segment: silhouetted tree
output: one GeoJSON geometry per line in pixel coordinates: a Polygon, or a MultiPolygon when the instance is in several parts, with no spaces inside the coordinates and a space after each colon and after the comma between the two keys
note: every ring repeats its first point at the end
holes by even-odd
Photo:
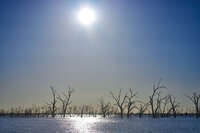
{"type": "Polygon", "coordinates": [[[78,114],[78,109],[76,105],[74,105],[73,108],[73,114],[78,114]]]}
{"type": "Polygon", "coordinates": [[[89,105],[89,116],[94,116],[95,108],[93,105],[89,105]]]}
{"type": "Polygon", "coordinates": [[[110,111],[110,103],[108,102],[109,103],[105,103],[103,98],[100,98],[99,103],[101,115],[102,113],[103,117],[107,117],[105,116],[108,115],[110,111]]]}
{"type": "Polygon", "coordinates": [[[32,108],[32,112],[35,117],[39,117],[41,112],[39,111],[41,111],[41,107],[38,105],[34,105],[33,103],[32,108]]]}
{"type": "Polygon", "coordinates": [[[195,107],[196,118],[198,118],[200,115],[200,104],[199,106],[200,103],[199,102],[200,98],[200,94],[197,94],[195,91],[192,96],[188,96],[188,97],[193,103],[195,107]]]}
{"type": "Polygon", "coordinates": [[[52,101],[51,101],[48,103],[47,104],[52,117],[55,117],[57,108],[56,105],[57,101],[56,96],[56,89],[55,91],[54,87],[50,86],[51,91],[52,95],[52,101]]]}
{"type": "Polygon", "coordinates": [[[177,108],[179,107],[179,103],[177,103],[176,99],[177,98],[171,95],[169,95],[169,99],[171,107],[170,109],[170,113],[172,111],[174,117],[176,118],[177,114],[177,108]]]}
{"type": "Polygon", "coordinates": [[[161,85],[161,80],[160,80],[157,85],[153,85],[153,92],[151,96],[149,98],[149,102],[151,107],[152,117],[155,118],[158,116],[158,113],[161,108],[161,104],[162,100],[163,100],[167,97],[163,97],[163,99],[160,95],[161,91],[160,93],[160,89],[165,88],[166,88],[165,86],[161,85]]]}
{"type": "Polygon", "coordinates": [[[73,107],[72,109],[71,105],[69,108],[68,106],[68,113],[71,118],[72,115],[73,107]]]}
{"type": "Polygon", "coordinates": [[[169,115],[169,111],[168,107],[169,103],[169,96],[166,96],[164,100],[163,98],[163,107],[161,111],[161,117],[163,117],[169,115]]]}
{"type": "Polygon", "coordinates": [[[120,89],[118,94],[116,97],[112,92],[110,93],[115,102],[115,104],[113,105],[115,105],[119,108],[120,112],[121,119],[123,116],[125,107],[125,103],[127,96],[127,94],[126,94],[122,97],[121,91],[123,90],[120,89]]]}
{"type": "Polygon", "coordinates": [[[139,118],[141,118],[144,114],[148,108],[149,104],[148,102],[146,103],[140,101],[139,106],[136,106],[137,111],[138,109],[139,118]]]}
{"type": "Polygon", "coordinates": [[[110,108],[109,116],[110,114],[117,115],[118,111],[118,107],[112,106],[110,108]]]}
{"type": "Polygon", "coordinates": [[[62,105],[62,110],[61,108],[62,112],[64,118],[65,117],[67,110],[68,106],[72,103],[71,98],[72,94],[74,91],[74,89],[71,89],[69,86],[68,90],[65,91],[61,94],[63,95],[58,95],[57,97],[59,101],[60,101],[62,105]]]}
{"type": "Polygon", "coordinates": [[[86,105],[82,105],[81,109],[80,107],[81,112],[80,113],[81,117],[83,117],[85,106],[86,105]]]}
{"type": "Polygon", "coordinates": [[[85,105],[84,110],[84,114],[89,115],[89,107],[90,109],[89,105],[85,105]]]}
{"type": "Polygon", "coordinates": [[[50,114],[49,106],[50,105],[46,104],[41,107],[42,112],[41,110],[43,116],[46,117],[48,117],[50,114]]]}
{"type": "Polygon", "coordinates": [[[136,109],[136,104],[135,106],[136,102],[135,97],[137,93],[134,93],[132,87],[131,89],[130,87],[129,92],[126,97],[128,98],[126,98],[127,108],[127,118],[131,117],[130,116],[130,114],[135,107],[136,109]]]}

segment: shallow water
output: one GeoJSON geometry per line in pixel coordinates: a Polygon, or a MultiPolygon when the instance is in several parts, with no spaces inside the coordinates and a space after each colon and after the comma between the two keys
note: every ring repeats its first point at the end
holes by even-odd
{"type": "Polygon", "coordinates": [[[61,118],[57,118],[53,119],[49,118],[0,118],[0,133],[200,133],[200,119],[190,118],[184,118],[182,117],[174,119],[174,118],[155,119],[149,118],[141,118],[143,119],[135,118],[128,119],[124,118],[123,119],[119,118],[112,118],[90,117],[82,117],[84,118],[76,117],[68,117],[63,119],[61,118]]]}

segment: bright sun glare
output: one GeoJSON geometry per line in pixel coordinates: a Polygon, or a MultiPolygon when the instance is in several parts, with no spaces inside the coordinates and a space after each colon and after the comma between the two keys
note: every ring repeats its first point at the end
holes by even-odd
{"type": "Polygon", "coordinates": [[[78,14],[78,19],[82,24],[87,25],[91,25],[95,20],[96,19],[95,12],[92,8],[86,7],[85,7],[81,9],[80,10],[78,14]]]}

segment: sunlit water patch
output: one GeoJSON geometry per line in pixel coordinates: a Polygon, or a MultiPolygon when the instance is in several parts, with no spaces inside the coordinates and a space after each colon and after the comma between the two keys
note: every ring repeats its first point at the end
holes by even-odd
{"type": "Polygon", "coordinates": [[[62,119],[61,122],[61,127],[65,129],[65,132],[69,132],[68,131],[71,130],[70,132],[83,133],[97,133],[97,129],[98,125],[102,125],[99,123],[110,123],[111,121],[111,119],[104,119],[100,117],[69,117],[71,118],[62,119]],[[70,120],[70,125],[68,124],[69,122],[70,120]]]}
{"type": "Polygon", "coordinates": [[[92,117],[68,117],[64,118],[10,118],[0,118],[0,133],[200,133],[200,119],[190,118],[168,118],[160,119],[144,118],[140,119],[136,117],[130,119],[124,118],[123,119],[119,118],[112,118],[92,117]]]}

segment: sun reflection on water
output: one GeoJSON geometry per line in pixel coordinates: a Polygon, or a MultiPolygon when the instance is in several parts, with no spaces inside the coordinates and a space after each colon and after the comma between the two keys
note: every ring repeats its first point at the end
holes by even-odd
{"type": "Polygon", "coordinates": [[[83,118],[79,117],[72,117],[71,119],[73,122],[73,126],[75,130],[79,133],[79,132],[82,133],[89,133],[93,132],[91,133],[96,133],[95,127],[96,123],[100,122],[101,120],[100,118],[96,117],[81,117],[83,118]]]}

